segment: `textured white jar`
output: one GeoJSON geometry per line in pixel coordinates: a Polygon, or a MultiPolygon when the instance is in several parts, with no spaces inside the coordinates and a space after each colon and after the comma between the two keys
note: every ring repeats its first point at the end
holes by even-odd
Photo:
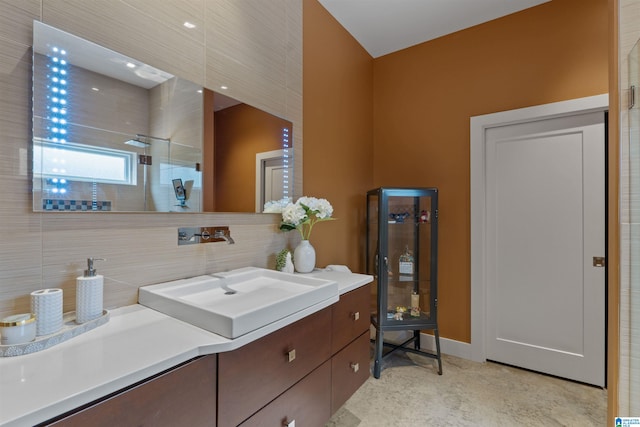
{"type": "Polygon", "coordinates": [[[53,289],[46,289],[35,291],[31,293],[31,313],[36,317],[36,334],[39,336],[55,333],[61,329],[63,324],[63,293],[62,289],[55,288],[53,289]]]}
{"type": "Polygon", "coordinates": [[[78,277],[76,289],[76,323],[81,324],[97,318],[101,316],[103,312],[103,275],[97,275],[89,277],[78,277]]]}

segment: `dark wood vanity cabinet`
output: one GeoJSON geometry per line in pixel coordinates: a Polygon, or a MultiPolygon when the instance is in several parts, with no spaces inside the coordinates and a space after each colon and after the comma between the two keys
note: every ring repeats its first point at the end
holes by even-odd
{"type": "Polygon", "coordinates": [[[304,378],[242,424],[241,427],[266,426],[286,426],[290,425],[316,427],[324,426],[331,416],[330,408],[331,380],[331,362],[327,361],[304,378]]]}
{"type": "MultiPolygon", "coordinates": [[[[233,351],[219,354],[218,386],[220,391],[218,399],[218,427],[237,426],[295,384],[330,358],[331,328],[331,308],[328,307],[264,337],[233,351]]],[[[281,417],[285,418],[289,414],[283,413],[281,417]]]]}
{"type": "Polygon", "coordinates": [[[369,377],[369,312],[370,284],[342,295],[337,303],[239,349],[219,355],[218,378],[219,395],[218,406],[218,426],[290,425],[323,426],[330,417],[369,377]]]}
{"type": "Polygon", "coordinates": [[[369,307],[370,285],[366,285],[342,295],[337,303],[233,351],[197,358],[133,386],[43,424],[54,426],[191,426],[269,426],[294,425],[308,427],[323,427],[330,417],[369,378],[369,307]]]}
{"type": "Polygon", "coordinates": [[[340,300],[332,306],[332,354],[338,352],[364,332],[369,330],[370,322],[370,285],[366,285],[341,295],[340,300]]]}
{"type": "Polygon", "coordinates": [[[332,377],[331,414],[335,413],[348,399],[367,379],[370,373],[369,359],[370,355],[369,345],[370,325],[369,317],[370,307],[370,284],[361,287],[342,295],[337,303],[332,306],[332,377]]]}
{"type": "Polygon", "coordinates": [[[60,419],[42,424],[55,427],[66,426],[91,427],[136,426],[172,427],[181,426],[214,426],[216,417],[216,354],[197,358],[141,383],[90,405],[60,419]]]}
{"type": "Polygon", "coordinates": [[[368,330],[354,341],[332,357],[331,414],[335,413],[355,392],[366,381],[370,374],[369,360],[370,358],[370,343],[369,332],[368,330]]]}

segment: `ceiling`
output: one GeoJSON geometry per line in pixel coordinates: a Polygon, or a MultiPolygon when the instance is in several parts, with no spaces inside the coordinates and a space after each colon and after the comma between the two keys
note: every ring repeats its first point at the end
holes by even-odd
{"type": "Polygon", "coordinates": [[[117,79],[142,88],[149,89],[175,76],[160,70],[124,55],[38,21],[34,21],[33,51],[42,55],[53,56],[53,48],[64,46],[66,50],[65,55],[70,65],[82,68],[117,79]]]}
{"type": "Polygon", "coordinates": [[[393,52],[467,28],[550,1],[551,0],[318,0],[328,11],[364,48],[374,58],[393,52]]]}

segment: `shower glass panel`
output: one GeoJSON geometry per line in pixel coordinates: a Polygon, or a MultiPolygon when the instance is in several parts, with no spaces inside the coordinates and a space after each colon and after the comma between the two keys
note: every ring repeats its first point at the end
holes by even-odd
{"type": "MultiPolygon", "coordinates": [[[[640,243],[636,234],[632,231],[640,226],[640,210],[629,208],[629,215],[631,236],[629,236],[631,244],[629,249],[630,263],[630,272],[627,290],[623,279],[621,283],[620,305],[621,309],[621,364],[620,368],[621,410],[628,389],[628,413],[632,415],[640,414],[640,360],[637,356],[640,352],[640,243]],[[628,377],[628,385],[623,384],[623,377],[628,377]]],[[[629,108],[628,112],[629,140],[629,207],[637,206],[640,202],[640,104],[640,53],[639,40],[628,55],[629,67],[629,108]]],[[[623,235],[622,241],[626,240],[623,235]]]]}

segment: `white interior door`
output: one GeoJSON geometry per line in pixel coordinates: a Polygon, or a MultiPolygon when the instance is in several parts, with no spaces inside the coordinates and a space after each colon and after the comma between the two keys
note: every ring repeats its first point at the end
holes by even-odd
{"type": "Polygon", "coordinates": [[[273,151],[256,153],[256,167],[255,204],[256,212],[262,212],[265,202],[272,200],[279,200],[283,198],[285,193],[285,177],[288,169],[285,165],[285,154],[284,150],[275,150],[273,151]]]}
{"type": "Polygon", "coordinates": [[[593,266],[593,257],[605,257],[605,239],[604,113],[598,112],[486,129],[486,253],[487,305],[486,354],[489,359],[604,387],[605,371],[605,268],[593,266]]]}
{"type": "Polygon", "coordinates": [[[275,161],[269,162],[265,165],[265,178],[264,201],[275,200],[281,200],[284,196],[284,191],[283,184],[285,168],[281,158],[275,161]]]}

